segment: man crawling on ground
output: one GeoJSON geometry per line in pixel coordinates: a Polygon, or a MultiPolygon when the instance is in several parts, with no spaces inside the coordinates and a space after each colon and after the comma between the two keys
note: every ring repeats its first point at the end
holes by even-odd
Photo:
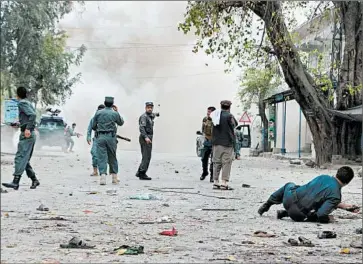
{"type": "Polygon", "coordinates": [[[299,186],[293,183],[288,183],[272,194],[267,201],[259,208],[258,213],[261,215],[269,210],[272,205],[283,204],[285,210],[277,210],[277,218],[281,219],[285,217],[289,217],[293,220],[299,222],[305,221],[327,223],[331,222],[333,218],[330,214],[337,208],[356,213],[360,211],[358,206],[341,203],[341,188],[350,183],[354,176],[354,173],[351,167],[344,166],[339,168],[335,177],[327,175],[320,175],[305,185],[299,186]]]}

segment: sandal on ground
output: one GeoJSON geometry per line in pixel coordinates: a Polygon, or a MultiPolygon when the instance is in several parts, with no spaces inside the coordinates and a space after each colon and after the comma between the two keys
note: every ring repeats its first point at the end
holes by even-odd
{"type": "Polygon", "coordinates": [[[220,185],[220,189],[223,190],[235,190],[233,188],[227,185],[220,185]]]}
{"type": "Polygon", "coordinates": [[[213,189],[220,189],[221,186],[217,184],[213,184],[213,189]]]}
{"type": "Polygon", "coordinates": [[[60,244],[61,249],[62,248],[75,249],[92,249],[96,247],[87,244],[82,240],[75,237],[74,237],[67,243],[69,244],[60,244]]]}

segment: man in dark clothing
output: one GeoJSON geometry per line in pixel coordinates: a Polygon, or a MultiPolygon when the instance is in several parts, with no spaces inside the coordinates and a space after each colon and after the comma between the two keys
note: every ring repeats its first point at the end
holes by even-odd
{"type": "Polygon", "coordinates": [[[283,204],[285,210],[277,210],[277,218],[281,219],[288,216],[295,221],[310,221],[315,222],[328,223],[331,219],[330,213],[337,208],[344,209],[348,211],[353,211],[359,207],[341,203],[341,188],[348,184],[353,179],[354,175],[353,169],[347,166],[342,166],[337,172],[336,176],[334,177],[327,175],[320,175],[308,183],[302,186],[298,186],[293,183],[288,183],[284,186],[272,194],[266,203],[261,206],[257,212],[261,215],[268,211],[271,206],[275,204],[283,204]]]}
{"type": "Polygon", "coordinates": [[[159,116],[159,113],[154,114],[153,112],[154,104],[151,102],[147,102],[145,105],[145,113],[140,116],[139,121],[139,130],[140,132],[139,141],[141,149],[142,159],[141,163],[136,174],[137,178],[138,176],[140,180],[151,180],[152,178],[147,176],[147,172],[151,160],[152,146],[153,133],[154,121],[155,117],[159,116]]]}
{"type": "MultiPolygon", "coordinates": [[[[203,171],[200,180],[204,180],[208,175],[208,164],[210,156],[212,160],[212,138],[213,124],[212,119],[210,116],[212,112],[216,110],[216,108],[212,106],[207,108],[207,116],[203,118],[202,125],[202,131],[203,135],[205,138],[203,145],[202,154],[202,167],[203,171]]],[[[211,160],[210,167],[210,182],[213,182],[213,163],[211,160]]]]}
{"type": "Polygon", "coordinates": [[[213,146],[213,153],[214,175],[213,174],[214,181],[213,188],[215,189],[230,190],[234,190],[228,186],[228,182],[230,178],[231,167],[234,155],[234,143],[235,139],[234,130],[236,123],[235,119],[230,112],[230,108],[232,103],[229,101],[225,100],[221,102],[221,111],[214,111],[212,115],[213,122],[214,123],[212,140],[213,146]],[[222,170],[222,184],[219,183],[219,175],[222,170]],[[218,116],[220,113],[219,119],[218,121],[218,116]]]}
{"type": "Polygon", "coordinates": [[[14,162],[15,166],[14,177],[13,182],[9,183],[3,183],[2,186],[9,188],[13,188],[14,190],[18,190],[21,177],[25,170],[27,175],[32,181],[30,189],[35,189],[40,184],[37,178],[33,169],[30,164],[30,160],[32,156],[36,140],[36,136],[34,131],[36,119],[36,113],[34,108],[31,103],[27,99],[27,92],[26,88],[22,87],[17,87],[17,98],[19,101],[18,105],[19,113],[19,120],[21,133],[19,139],[18,148],[16,153],[14,162]]]}

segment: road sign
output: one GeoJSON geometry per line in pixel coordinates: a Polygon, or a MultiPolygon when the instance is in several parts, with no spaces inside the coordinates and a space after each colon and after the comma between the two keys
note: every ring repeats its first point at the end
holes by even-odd
{"type": "Polygon", "coordinates": [[[246,111],[245,111],[239,120],[240,123],[251,123],[250,117],[248,115],[246,111]]]}
{"type": "Polygon", "coordinates": [[[14,123],[18,122],[18,117],[19,113],[18,108],[18,101],[13,99],[6,99],[4,103],[4,109],[5,107],[4,116],[4,123],[14,123]]]}

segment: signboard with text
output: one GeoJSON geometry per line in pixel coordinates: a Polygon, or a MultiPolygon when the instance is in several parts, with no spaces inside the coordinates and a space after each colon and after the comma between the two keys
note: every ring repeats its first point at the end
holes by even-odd
{"type": "Polygon", "coordinates": [[[15,99],[6,99],[4,102],[4,123],[15,123],[19,121],[19,120],[18,101],[15,99]]]}

